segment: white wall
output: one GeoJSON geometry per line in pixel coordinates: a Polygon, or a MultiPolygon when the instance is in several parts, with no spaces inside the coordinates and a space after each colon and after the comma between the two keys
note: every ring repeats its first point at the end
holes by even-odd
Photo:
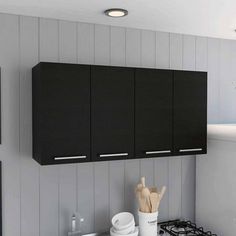
{"type": "Polygon", "coordinates": [[[2,144],[0,148],[0,158],[3,163],[3,236],[10,236],[64,236],[69,229],[69,222],[72,212],[77,209],[85,218],[85,232],[103,229],[109,227],[109,218],[118,211],[125,210],[135,211],[136,207],[134,203],[134,187],[140,176],[145,175],[149,185],[167,185],[168,190],[160,210],[160,220],[172,218],[185,217],[194,220],[195,210],[195,157],[176,157],[152,159],[65,165],[42,167],[32,160],[31,119],[31,68],[40,61],[52,61],[112,65],[199,70],[209,70],[209,118],[210,122],[223,121],[232,121],[235,116],[234,100],[235,92],[233,88],[234,75],[233,52],[236,53],[236,45],[233,41],[213,39],[133,29],[120,28],[98,25],[35,18],[0,14],[0,64],[2,71],[2,144]]]}
{"type": "Polygon", "coordinates": [[[196,222],[209,230],[212,230],[215,234],[225,236],[235,236],[236,228],[236,162],[235,158],[236,154],[236,141],[229,141],[210,139],[208,145],[208,154],[203,156],[202,158],[197,157],[196,184],[196,222]]]}

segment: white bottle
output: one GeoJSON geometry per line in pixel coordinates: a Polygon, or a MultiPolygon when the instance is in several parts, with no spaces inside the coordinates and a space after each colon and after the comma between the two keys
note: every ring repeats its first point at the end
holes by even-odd
{"type": "Polygon", "coordinates": [[[75,214],[72,215],[71,228],[71,232],[75,232],[76,230],[76,218],[75,214]]]}

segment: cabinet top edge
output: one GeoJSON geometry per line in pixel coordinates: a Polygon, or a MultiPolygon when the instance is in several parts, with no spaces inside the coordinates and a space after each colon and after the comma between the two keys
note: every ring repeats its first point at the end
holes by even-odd
{"type": "Polygon", "coordinates": [[[120,68],[128,68],[135,69],[152,70],[170,71],[175,72],[196,72],[203,73],[207,74],[207,71],[193,70],[180,70],[168,68],[164,68],[148,67],[141,67],[123,66],[109,65],[91,64],[72,63],[60,62],[53,62],[41,61],[32,68],[34,68],[38,67],[42,65],[76,65],[92,67],[103,67],[120,68]]]}

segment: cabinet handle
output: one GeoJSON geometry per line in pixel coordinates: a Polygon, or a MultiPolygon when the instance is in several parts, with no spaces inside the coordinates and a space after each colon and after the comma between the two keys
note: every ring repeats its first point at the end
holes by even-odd
{"type": "Polygon", "coordinates": [[[195,148],[193,149],[180,149],[179,152],[188,152],[201,151],[204,149],[200,148],[195,148]]]}
{"type": "Polygon", "coordinates": [[[160,151],[148,151],[144,153],[147,155],[154,154],[158,154],[171,153],[171,150],[164,150],[160,151]]]}
{"type": "Polygon", "coordinates": [[[78,156],[64,157],[54,157],[54,160],[65,160],[80,159],[86,159],[87,156],[85,155],[80,155],[82,156],[78,156]]]}
{"type": "Polygon", "coordinates": [[[102,157],[115,157],[124,156],[128,156],[128,153],[113,153],[111,154],[101,154],[99,155],[100,159],[102,157]]]}

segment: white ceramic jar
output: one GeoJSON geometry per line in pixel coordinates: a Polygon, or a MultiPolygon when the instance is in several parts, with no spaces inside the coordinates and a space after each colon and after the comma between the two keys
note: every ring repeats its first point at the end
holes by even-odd
{"type": "Polygon", "coordinates": [[[138,213],[139,219],[139,228],[140,236],[157,236],[157,230],[158,216],[158,212],[150,213],[144,213],[139,211],[138,213]]]}

